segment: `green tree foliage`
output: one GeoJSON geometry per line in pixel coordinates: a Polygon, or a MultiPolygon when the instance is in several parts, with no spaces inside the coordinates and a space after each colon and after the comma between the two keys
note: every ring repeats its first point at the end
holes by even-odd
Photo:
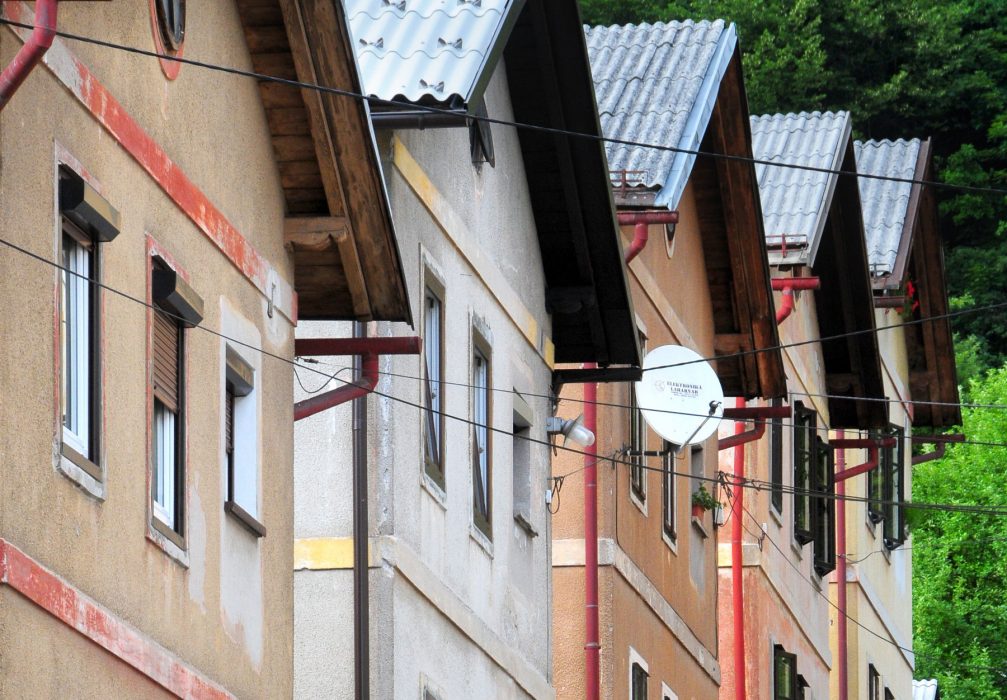
{"type": "MultiPolygon", "coordinates": [[[[737,24],[750,108],[753,113],[850,109],[858,138],[933,138],[938,178],[954,184],[1007,186],[1007,14],[1003,0],[680,0],[580,0],[584,21],[592,25],[679,19],[726,19],[737,24]]],[[[948,248],[949,291],[960,298],[972,298],[978,306],[1007,298],[1006,198],[980,194],[955,194],[941,190],[942,235],[948,248]]],[[[1007,326],[989,314],[964,315],[954,322],[957,333],[984,351],[971,359],[991,362],[982,369],[1007,363],[1007,326]]]]}
{"type": "MultiPolygon", "coordinates": [[[[943,698],[950,700],[1003,700],[1007,694],[1007,517],[923,510],[912,511],[914,642],[916,653],[916,678],[938,678],[943,698]]],[[[917,466],[913,474],[913,501],[1007,506],[1007,449],[975,445],[950,446],[946,458],[917,466]]],[[[1007,434],[1007,411],[977,408],[964,410],[964,430],[971,440],[1001,442],[1007,434]]],[[[1007,366],[971,383],[972,400],[985,404],[1007,404],[1007,366]]]]}

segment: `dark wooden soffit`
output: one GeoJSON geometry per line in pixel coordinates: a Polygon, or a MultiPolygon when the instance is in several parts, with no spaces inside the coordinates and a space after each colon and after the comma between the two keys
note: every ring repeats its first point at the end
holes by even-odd
{"type": "MultiPolygon", "coordinates": [[[[715,353],[723,356],[716,363],[725,393],[734,396],[776,398],[786,395],[786,380],[776,321],[761,209],[754,166],[751,162],[699,157],[696,162],[697,206],[701,220],[705,219],[702,236],[714,318],[715,353]],[[752,350],[766,350],[733,358],[729,355],[752,350]]],[[[742,77],[740,52],[736,49],[721,84],[713,113],[700,150],[746,157],[753,156],[747,102],[742,77]]]]}
{"type": "MultiPolygon", "coordinates": [[[[300,319],[412,321],[405,280],[365,103],[355,99],[262,81],[259,88],[271,135],[286,206],[284,241],[294,260],[300,319]]],[[[341,4],[330,0],[236,0],[255,72],[352,91],[362,91],[341,4]]]]}
{"type": "MultiPolygon", "coordinates": [[[[523,129],[518,132],[543,263],[546,285],[546,307],[551,315],[556,361],[639,365],[640,353],[618,226],[615,220],[603,143],[587,139],[575,139],[523,129]]],[[[550,0],[550,3],[527,2],[517,20],[504,54],[515,120],[522,122],[601,135],[584,35],[576,0],[550,0]]]]}
{"type": "MultiPolygon", "coordinates": [[[[913,425],[940,428],[961,424],[960,402],[950,319],[938,319],[904,326],[910,376],[910,395],[915,400],[949,405],[914,404],[913,425]]],[[[914,217],[913,243],[905,268],[916,289],[919,306],[914,318],[929,318],[946,315],[949,310],[936,198],[933,188],[914,185],[914,192],[919,188],[920,194],[912,198],[910,204],[918,204],[914,217]]],[[[914,179],[931,180],[932,176],[931,144],[928,139],[921,147],[914,179]]]]}
{"type": "MultiPolygon", "coordinates": [[[[884,387],[876,328],[873,298],[857,178],[840,175],[830,206],[828,217],[813,272],[821,279],[821,288],[815,295],[820,337],[824,338],[849,333],[857,333],[844,338],[821,342],[828,394],[854,399],[829,398],[830,428],[880,428],[888,425],[888,404],[883,401],[855,400],[865,398],[885,398],[884,387]]],[[[845,171],[856,172],[852,139],[847,140],[842,167],[845,171]]]]}

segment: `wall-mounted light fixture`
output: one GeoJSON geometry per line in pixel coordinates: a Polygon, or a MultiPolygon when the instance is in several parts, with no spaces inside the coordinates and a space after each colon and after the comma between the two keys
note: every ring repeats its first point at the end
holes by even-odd
{"type": "Polygon", "coordinates": [[[568,440],[582,446],[589,446],[593,444],[595,440],[595,434],[583,425],[584,421],[584,416],[582,414],[575,419],[564,419],[557,417],[550,417],[547,422],[547,433],[550,435],[559,434],[564,437],[564,446],[568,440]]]}

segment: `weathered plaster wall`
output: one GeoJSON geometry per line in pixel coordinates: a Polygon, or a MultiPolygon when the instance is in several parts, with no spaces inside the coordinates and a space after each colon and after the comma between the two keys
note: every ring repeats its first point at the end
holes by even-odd
{"type": "MultiPolygon", "coordinates": [[[[515,522],[512,504],[512,388],[524,393],[536,416],[530,437],[544,441],[548,402],[550,368],[527,340],[499,299],[504,285],[548,334],[542,268],[517,136],[512,130],[494,128],[496,168],[471,164],[467,129],[380,132],[378,136],[416,327],[372,323],[373,335],[411,335],[421,330],[423,291],[428,277],[444,289],[445,367],[444,412],[469,420],[473,328],[482,335],[490,350],[492,427],[492,541],[488,540],[472,526],[471,425],[448,417],[445,423],[445,490],[424,476],[422,433],[425,416],[415,404],[423,404],[420,357],[382,357],[377,391],[402,400],[368,397],[368,453],[372,536],[393,537],[407,559],[421,562],[423,584],[410,584],[401,564],[381,557],[378,589],[388,604],[371,603],[372,656],[383,672],[374,697],[392,697],[418,689],[424,676],[451,697],[523,697],[520,684],[538,677],[535,687],[548,687],[550,648],[549,526],[542,499],[549,467],[547,447],[531,446],[532,521],[538,535],[533,538],[515,522]],[[401,168],[403,152],[418,165],[425,180],[421,185],[401,168]],[[481,631],[476,641],[459,633],[459,615],[481,631]],[[430,210],[421,197],[431,198],[455,215],[446,220],[430,210]],[[432,586],[442,598],[416,594],[416,585],[432,586]],[[487,265],[495,271],[489,280],[479,274],[487,265]]],[[[298,537],[349,537],[351,456],[348,406],[304,421],[297,429],[298,537]]],[[[317,657],[350,656],[352,637],[345,626],[309,635],[297,629],[297,694],[309,698],[316,679],[301,680],[301,674],[320,674],[317,657]]],[[[343,606],[352,615],[352,599],[313,580],[336,572],[297,571],[297,611],[309,616],[326,604],[343,606]]],[[[498,68],[487,91],[487,106],[492,116],[511,119],[504,68],[498,68]]],[[[305,332],[332,336],[349,335],[348,328],[326,323],[305,332]]],[[[338,683],[353,682],[351,675],[337,675],[338,683]]]]}
{"type": "MultiPolygon", "coordinates": [[[[109,292],[102,292],[105,501],[89,496],[53,467],[58,434],[54,325],[57,276],[51,267],[5,248],[0,292],[10,301],[0,313],[3,394],[27,399],[0,401],[0,476],[13,488],[0,513],[1,535],[218,683],[242,697],[277,697],[291,689],[291,454],[291,374],[287,364],[263,359],[255,381],[262,396],[260,457],[261,519],[270,533],[260,541],[235,528],[223,511],[222,350],[220,338],[199,330],[186,331],[188,566],[181,564],[145,537],[148,518],[146,308],[109,292]]],[[[52,260],[58,242],[55,200],[57,159],[75,158],[122,217],[120,237],[102,248],[103,282],[138,299],[147,299],[147,234],[175,258],[205,302],[205,328],[223,328],[223,298],[264,349],[282,356],[292,355],[292,326],[280,313],[268,318],[266,300],[45,66],[39,65],[0,115],[0,230],[4,238],[52,260]]],[[[293,270],[282,248],[282,198],[255,83],[185,67],[175,82],[166,81],[155,60],[101,48],[67,43],[174,161],[289,283],[293,270]]],[[[88,668],[95,685],[125,673],[112,655],[84,650],[77,633],[52,623],[53,646],[39,646],[16,662],[24,689],[76,666],[88,668]],[[55,644],[66,645],[67,653],[52,654],[55,644]]],[[[152,43],[147,4],[60,4],[59,28],[141,47],[152,43]]],[[[189,7],[187,54],[246,68],[249,62],[233,4],[209,3],[189,7]]],[[[13,660],[25,629],[42,629],[46,623],[31,623],[17,603],[0,606],[0,654],[13,660]]],[[[1,52],[7,62],[20,42],[4,27],[1,52]]],[[[133,679],[121,695],[148,695],[133,679]]],[[[17,597],[0,585],[5,601],[17,597]]]]}

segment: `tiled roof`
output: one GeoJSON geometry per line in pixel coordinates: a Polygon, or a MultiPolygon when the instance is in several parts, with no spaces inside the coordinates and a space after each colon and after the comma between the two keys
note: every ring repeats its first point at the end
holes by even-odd
{"type": "Polygon", "coordinates": [[[346,11],[364,88],[367,93],[385,99],[404,99],[411,102],[428,101],[468,104],[480,96],[473,94],[487,68],[492,69],[491,59],[499,55],[517,9],[514,0],[345,0],[346,11]]]}
{"type": "MultiPolygon", "coordinates": [[[[771,264],[794,263],[809,264],[813,263],[839,175],[757,163],[756,169],[767,240],[771,247],[769,254],[771,264]],[[785,257],[777,250],[784,235],[788,246],[796,246],[785,257]]],[[[841,166],[851,127],[848,111],[764,115],[750,117],[754,157],[759,160],[836,170],[841,166]]]]}
{"type": "MultiPolygon", "coordinates": [[[[912,189],[912,184],[865,178],[858,178],[870,268],[873,276],[885,275],[893,272],[912,189]]],[[[910,179],[914,176],[920,150],[920,140],[908,140],[858,142],[854,144],[858,172],[868,174],[910,179]]]]}
{"type": "MultiPolygon", "coordinates": [[[[722,20],[695,22],[689,20],[680,22],[585,28],[602,128],[606,137],[693,150],[698,148],[709,121],[723,76],[736,46],[736,29],[722,20]]],[[[626,145],[606,144],[610,171],[643,171],[630,177],[631,183],[659,190],[656,202],[659,206],[676,207],[695,160],[693,155],[626,145]]]]}

